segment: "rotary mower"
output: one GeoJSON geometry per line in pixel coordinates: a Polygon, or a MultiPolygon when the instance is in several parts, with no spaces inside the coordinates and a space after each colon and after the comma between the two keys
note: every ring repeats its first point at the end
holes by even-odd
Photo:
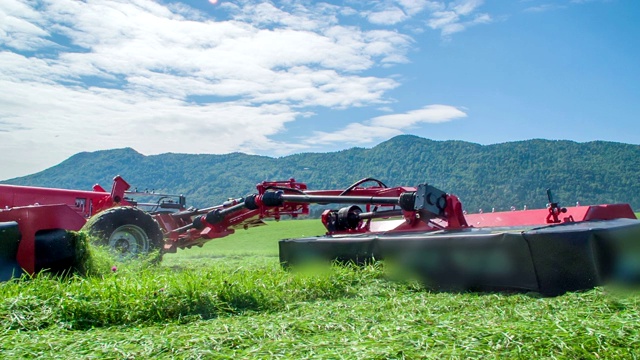
{"type": "Polygon", "coordinates": [[[549,191],[547,209],[467,214],[458,198],[427,184],[410,187],[388,187],[379,180],[369,178],[361,180],[343,190],[309,190],[306,185],[291,179],[284,181],[266,181],[257,185],[256,193],[204,209],[186,208],[184,196],[128,192],[130,186],[118,175],[109,193],[96,184],[93,191],[81,191],[0,185],[0,259],[0,280],[44,270],[63,271],[73,265],[75,246],[67,231],[85,229],[101,244],[107,245],[123,255],[144,253],[158,248],[161,253],[171,253],[232,234],[237,229],[264,225],[263,219],[295,218],[309,214],[309,204],[345,204],[342,208],[323,211],[321,220],[327,231],[324,236],[280,240],[279,245],[280,262],[286,267],[322,260],[362,263],[378,260],[388,261],[416,275],[430,287],[442,290],[509,290],[532,291],[550,295],[590,288],[612,281],[635,282],[640,278],[640,224],[629,205],[621,204],[563,207],[554,202],[549,191]],[[158,199],[152,202],[134,201],[137,197],[158,199]]]}

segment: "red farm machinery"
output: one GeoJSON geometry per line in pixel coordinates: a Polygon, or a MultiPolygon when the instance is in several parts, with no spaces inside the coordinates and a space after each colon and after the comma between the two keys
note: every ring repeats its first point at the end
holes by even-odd
{"type": "Polygon", "coordinates": [[[378,260],[393,262],[418,275],[430,287],[445,290],[492,290],[507,289],[538,292],[550,295],[597,286],[612,280],[637,281],[640,277],[640,223],[628,204],[563,207],[554,202],[549,191],[547,209],[466,214],[458,198],[427,184],[410,187],[388,187],[378,179],[366,178],[342,190],[311,190],[293,179],[282,181],[266,181],[257,185],[255,193],[204,209],[186,208],[184,196],[128,192],[130,186],[118,175],[110,192],[96,185],[92,191],[83,191],[0,185],[0,280],[6,280],[23,272],[34,273],[44,270],[65,271],[74,257],[74,247],[66,231],[85,229],[101,244],[109,246],[122,255],[144,253],[154,249],[167,253],[204,244],[212,239],[228,236],[238,229],[264,225],[263,219],[294,218],[310,214],[310,204],[344,204],[340,209],[325,210],[320,218],[327,231],[323,236],[281,240],[279,244],[280,262],[287,267],[311,261],[322,260],[362,263],[378,260]],[[154,201],[135,201],[154,197],[154,201]]]}

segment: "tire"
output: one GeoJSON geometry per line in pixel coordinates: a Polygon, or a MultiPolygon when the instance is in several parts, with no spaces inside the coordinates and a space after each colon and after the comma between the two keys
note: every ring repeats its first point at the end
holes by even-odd
{"type": "Polygon", "coordinates": [[[137,208],[131,207],[117,207],[102,212],[90,219],[83,228],[90,236],[94,238],[94,242],[99,245],[107,246],[117,253],[120,257],[127,258],[148,253],[163,248],[163,234],[159,226],[152,216],[145,212],[137,208]]]}

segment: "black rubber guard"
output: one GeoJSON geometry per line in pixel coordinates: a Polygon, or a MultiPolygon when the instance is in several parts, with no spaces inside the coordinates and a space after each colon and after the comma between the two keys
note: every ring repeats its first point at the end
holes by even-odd
{"type": "Polygon", "coordinates": [[[20,240],[20,234],[17,222],[0,222],[0,281],[6,281],[14,277],[20,277],[23,273],[23,271],[18,263],[16,258],[20,240]]]}
{"type": "Polygon", "coordinates": [[[611,281],[640,282],[640,221],[629,219],[617,219],[546,226],[535,228],[492,228],[420,233],[398,233],[331,236],[281,240],[279,244],[280,260],[285,267],[315,260],[333,260],[360,264],[376,260],[385,260],[400,266],[416,275],[431,288],[444,291],[479,290],[510,290],[533,291],[551,296],[601,285],[611,281]]]}
{"type": "Polygon", "coordinates": [[[53,229],[51,230],[42,230],[37,232],[35,236],[35,272],[46,271],[56,274],[68,273],[76,263],[76,246],[74,237],[68,232],[63,229],[53,229]]]}

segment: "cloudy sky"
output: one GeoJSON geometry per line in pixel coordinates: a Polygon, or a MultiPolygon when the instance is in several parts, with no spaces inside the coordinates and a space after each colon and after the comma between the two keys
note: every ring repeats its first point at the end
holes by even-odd
{"type": "Polygon", "coordinates": [[[640,0],[467,0],[445,1],[409,0],[345,1],[161,0],[1,0],[0,5],[0,179],[25,175],[51,167],[77,152],[129,147],[148,155],[163,153],[217,153],[240,152],[276,156],[300,152],[333,151],[356,146],[369,147],[401,133],[439,140],[455,139],[487,144],[534,138],[614,141],[640,144],[640,0]]]}

